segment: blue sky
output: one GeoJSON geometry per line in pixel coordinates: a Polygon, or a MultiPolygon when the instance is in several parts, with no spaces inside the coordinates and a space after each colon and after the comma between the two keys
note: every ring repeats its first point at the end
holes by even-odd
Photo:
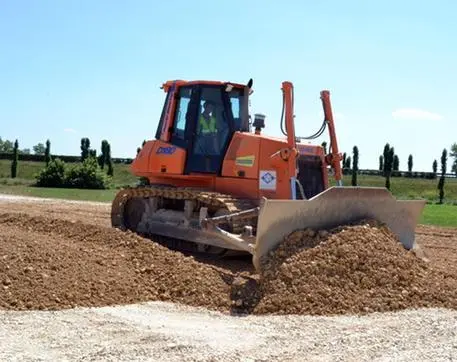
{"type": "MultiPolygon", "coordinates": [[[[414,156],[414,169],[429,171],[434,159],[440,160],[442,149],[457,141],[455,115],[457,111],[457,43],[456,1],[291,1],[208,1],[110,1],[106,0],[90,1],[2,1],[0,6],[0,137],[19,140],[21,149],[51,139],[53,154],[79,154],[80,137],[89,137],[92,145],[99,149],[101,139],[110,141],[113,157],[133,157],[143,140],[153,138],[164,98],[160,85],[168,79],[210,79],[246,82],[251,77],[255,80],[250,112],[267,114],[265,133],[280,136],[279,124],[281,109],[281,81],[293,81],[295,88],[296,134],[306,136],[316,132],[322,121],[319,93],[322,89],[330,89],[340,149],[351,153],[354,144],[360,148],[360,168],[377,168],[379,155],[387,141],[394,146],[400,160],[400,168],[405,170],[409,152],[414,156]]],[[[327,132],[318,142],[328,138],[327,132]]]]}

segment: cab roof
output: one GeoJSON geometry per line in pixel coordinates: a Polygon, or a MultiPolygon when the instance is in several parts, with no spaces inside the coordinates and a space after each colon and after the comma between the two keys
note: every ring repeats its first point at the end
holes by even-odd
{"type": "Polygon", "coordinates": [[[174,84],[179,87],[183,86],[196,85],[224,85],[229,84],[233,86],[235,88],[243,88],[247,85],[238,83],[226,81],[203,80],[193,80],[189,81],[185,80],[169,80],[164,83],[163,83],[161,88],[166,92],[167,92],[170,87],[174,84]]]}

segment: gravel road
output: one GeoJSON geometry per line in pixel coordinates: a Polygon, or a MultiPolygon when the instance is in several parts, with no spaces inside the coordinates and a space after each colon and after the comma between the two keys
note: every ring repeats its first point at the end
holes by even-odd
{"type": "Polygon", "coordinates": [[[234,317],[166,303],[146,303],[148,304],[92,309],[79,309],[54,312],[1,312],[0,337],[0,360],[5,361],[19,360],[36,361],[90,360],[105,361],[268,361],[333,361],[338,360],[369,361],[418,361],[422,360],[447,361],[457,358],[457,313],[443,310],[427,310],[409,311],[393,314],[376,314],[366,317],[295,317],[234,317]]]}
{"type": "MultiPolygon", "coordinates": [[[[373,314],[362,317],[349,316],[327,317],[293,316],[256,316],[238,317],[170,303],[151,302],[143,304],[96,308],[78,308],[59,311],[0,311],[0,361],[214,361],[332,361],[336,360],[359,361],[419,361],[423,360],[446,361],[457,359],[457,311],[438,309],[411,310],[394,313],[373,314]]],[[[0,195],[0,208],[9,212],[24,212],[31,215],[47,215],[109,225],[109,204],[98,203],[66,202],[59,200],[47,200],[0,195]]],[[[440,254],[433,252],[431,259],[448,257],[449,265],[456,260],[455,230],[420,227],[421,238],[431,246],[441,243],[447,247],[440,254]]]]}

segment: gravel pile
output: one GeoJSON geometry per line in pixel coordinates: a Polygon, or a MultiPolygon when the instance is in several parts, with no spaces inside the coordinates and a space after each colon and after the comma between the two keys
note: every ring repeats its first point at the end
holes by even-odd
{"type": "Polygon", "coordinates": [[[0,308],[20,310],[29,309],[52,310],[82,306],[101,306],[149,301],[173,301],[195,306],[201,306],[216,310],[226,310],[230,308],[230,276],[202,263],[130,233],[126,233],[113,229],[45,217],[34,217],[18,214],[2,214],[0,218],[0,308]]]}
{"type": "Polygon", "coordinates": [[[292,233],[281,247],[264,260],[263,273],[254,276],[251,271],[231,271],[200,262],[133,234],[110,228],[48,217],[29,216],[22,214],[2,214],[0,220],[0,309],[24,310],[28,309],[53,310],[84,306],[102,306],[150,301],[165,301],[205,307],[214,310],[262,314],[328,314],[382,312],[414,307],[442,307],[455,308],[457,304],[457,277],[442,270],[436,270],[428,263],[405,249],[387,229],[373,224],[355,225],[328,231],[303,230],[292,233]]]}
{"type": "Polygon", "coordinates": [[[329,315],[333,314],[382,312],[421,307],[457,307],[457,279],[454,275],[434,269],[426,260],[415,252],[406,250],[391,232],[387,228],[372,222],[368,222],[360,225],[353,225],[328,231],[303,230],[292,233],[279,248],[264,261],[260,290],[259,303],[254,307],[253,313],[329,315]]]}

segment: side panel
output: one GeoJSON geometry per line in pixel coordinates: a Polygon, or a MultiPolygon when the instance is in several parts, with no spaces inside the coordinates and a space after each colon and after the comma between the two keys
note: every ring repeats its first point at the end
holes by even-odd
{"type": "Polygon", "coordinates": [[[216,185],[215,190],[222,193],[232,195],[236,197],[250,199],[255,199],[255,200],[259,198],[258,193],[258,179],[250,179],[239,177],[234,178],[230,177],[217,177],[215,181],[216,185]]]}
{"type": "Polygon", "coordinates": [[[229,177],[251,179],[258,179],[260,141],[259,137],[253,134],[236,132],[233,136],[229,146],[223,163],[222,172],[222,177],[229,177]]]}
{"type": "Polygon", "coordinates": [[[262,138],[260,144],[260,161],[258,173],[258,178],[259,196],[268,198],[269,199],[290,199],[290,176],[288,170],[288,162],[282,160],[278,157],[273,158],[273,155],[277,154],[281,149],[288,147],[286,141],[279,141],[274,139],[262,138]]]}
{"type": "Polygon", "coordinates": [[[186,151],[183,149],[168,143],[159,140],[145,142],[146,143],[131,165],[132,172],[137,176],[142,176],[153,173],[183,174],[186,156],[186,151]]]}

